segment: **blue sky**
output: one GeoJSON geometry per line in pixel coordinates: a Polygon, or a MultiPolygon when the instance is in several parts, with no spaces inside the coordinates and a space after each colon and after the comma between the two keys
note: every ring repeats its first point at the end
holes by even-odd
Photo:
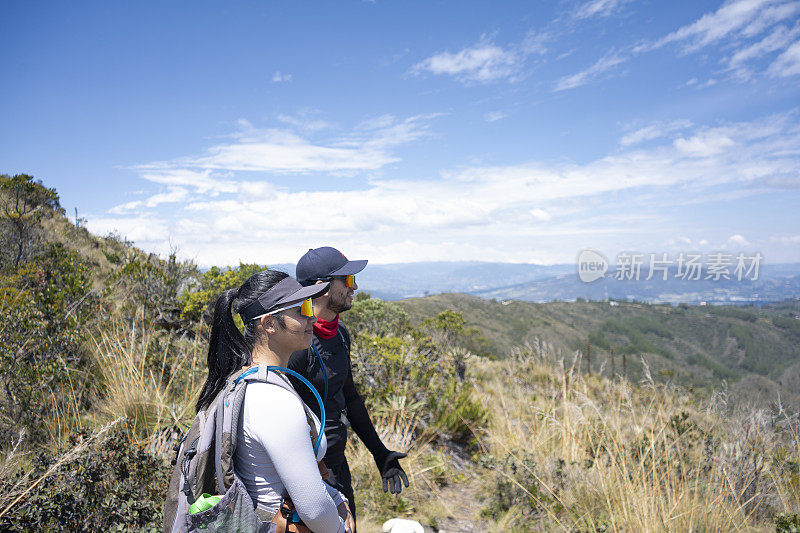
{"type": "Polygon", "coordinates": [[[144,249],[164,253],[173,245],[202,265],[293,262],[308,248],[331,243],[349,255],[380,263],[431,260],[475,260],[551,263],[573,262],[580,247],[595,247],[611,257],[626,249],[648,253],[728,250],[761,251],[767,263],[800,262],[800,1],[657,2],[606,0],[539,2],[26,2],[8,0],[0,4],[0,149],[1,173],[30,173],[57,189],[68,212],[76,206],[93,233],[121,232],[144,249]]]}

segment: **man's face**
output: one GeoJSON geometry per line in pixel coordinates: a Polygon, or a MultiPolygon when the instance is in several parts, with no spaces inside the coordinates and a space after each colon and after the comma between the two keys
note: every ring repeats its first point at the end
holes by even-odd
{"type": "Polygon", "coordinates": [[[358,287],[356,283],[352,288],[346,286],[344,277],[336,277],[331,280],[327,296],[328,300],[327,305],[328,309],[335,313],[340,313],[349,310],[352,306],[354,294],[358,287]]]}

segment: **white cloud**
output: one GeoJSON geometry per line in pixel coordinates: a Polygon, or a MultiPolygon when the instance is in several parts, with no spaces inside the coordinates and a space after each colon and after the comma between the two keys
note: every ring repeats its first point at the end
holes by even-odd
{"type": "Polygon", "coordinates": [[[543,209],[536,208],[529,211],[530,215],[532,215],[536,220],[546,222],[552,218],[550,214],[543,209]]]}
{"type": "Polygon", "coordinates": [[[184,201],[188,196],[189,192],[186,188],[180,187],[169,187],[168,192],[156,194],[150,197],[146,200],[133,201],[113,207],[108,212],[111,214],[123,214],[135,211],[144,207],[152,208],[165,203],[174,203],[184,201]]]}
{"type": "Polygon", "coordinates": [[[225,193],[232,193],[238,191],[238,184],[230,179],[230,175],[222,175],[213,173],[211,169],[196,170],[185,168],[176,168],[170,163],[154,163],[137,167],[140,171],[140,177],[148,181],[175,187],[179,186],[195,188],[199,193],[210,193],[214,194],[225,193]]]}
{"type": "Polygon", "coordinates": [[[278,130],[271,130],[264,133],[259,141],[240,142],[215,146],[209,149],[207,155],[178,161],[181,166],[209,169],[220,169],[240,171],[302,172],[376,169],[399,159],[382,152],[363,148],[340,148],[317,145],[289,132],[278,130]]]}
{"type": "Polygon", "coordinates": [[[87,216],[87,229],[96,234],[105,234],[116,231],[131,241],[151,246],[156,243],[169,245],[169,223],[165,220],[144,215],[131,217],[100,217],[87,216]]]}
{"type": "Polygon", "coordinates": [[[682,236],[673,239],[669,239],[665,244],[666,246],[675,247],[680,247],[691,246],[692,240],[688,237],[682,236]]]}
{"type": "Polygon", "coordinates": [[[768,70],[769,74],[774,77],[786,77],[800,74],[800,41],[795,42],[772,63],[768,70]]]}
{"type": "Polygon", "coordinates": [[[410,74],[418,75],[427,72],[438,75],[449,75],[464,83],[479,82],[483,83],[501,80],[518,81],[521,77],[520,72],[524,64],[532,56],[543,56],[548,52],[547,43],[554,39],[552,32],[529,30],[521,42],[511,43],[504,47],[496,44],[485,35],[481,37],[478,43],[454,53],[444,51],[427,58],[411,67],[410,74]]]}
{"type": "Polygon", "coordinates": [[[478,44],[461,50],[455,53],[443,52],[434,55],[413,66],[411,72],[416,75],[425,72],[440,75],[451,75],[462,81],[487,82],[510,77],[516,72],[521,60],[519,54],[514,51],[505,49],[483,39],[478,44]]]}
{"type": "Polygon", "coordinates": [[[800,235],[794,235],[792,236],[777,236],[770,239],[773,242],[777,242],[784,245],[795,245],[800,244],[800,235]]]}
{"type": "Polygon", "coordinates": [[[783,51],[780,57],[770,66],[768,73],[773,76],[787,77],[800,73],[800,50],[795,48],[796,43],[790,46],[800,31],[800,27],[795,24],[791,29],[777,24],[793,20],[800,12],[800,3],[795,0],[729,0],[715,11],[706,14],[694,22],[678,29],[652,44],[641,45],[636,48],[637,52],[650,50],[674,43],[682,46],[683,54],[692,53],[711,45],[720,44],[734,51],[726,60],[729,67],[739,79],[747,79],[753,76],[752,68],[746,64],[774,52],[783,51]],[[768,33],[756,41],[752,40],[768,32],[768,33]]]}
{"type": "Polygon", "coordinates": [[[761,40],[753,44],[744,47],[736,51],[729,60],[729,65],[733,68],[742,68],[746,62],[759,58],[767,54],[780,50],[785,49],[788,45],[800,32],[800,26],[794,28],[790,30],[784,26],[779,26],[761,40]]]}
{"type": "Polygon", "coordinates": [[[722,153],[727,149],[732,147],[736,144],[731,138],[718,131],[712,131],[702,134],[693,136],[689,138],[679,138],[674,141],[674,145],[680,152],[693,157],[710,157],[722,153]]]}
{"type": "Polygon", "coordinates": [[[484,114],[484,119],[488,122],[495,122],[503,119],[508,117],[507,113],[500,111],[493,111],[484,114]]]}
{"type": "Polygon", "coordinates": [[[624,4],[631,0],[590,0],[579,7],[575,13],[575,18],[582,19],[590,18],[595,16],[604,17],[608,16],[624,4]]]}
{"type": "Polygon", "coordinates": [[[378,116],[369,118],[362,121],[356,128],[358,130],[375,130],[389,127],[396,123],[396,117],[390,114],[385,114],[378,116]]]}
{"type": "MultiPolygon", "coordinates": [[[[736,191],[756,186],[764,188],[768,177],[796,173],[800,165],[800,132],[796,114],[790,113],[747,122],[693,129],[674,142],[666,141],[645,149],[632,149],[583,164],[548,164],[533,162],[499,166],[472,166],[412,180],[371,177],[369,183],[351,190],[305,190],[300,182],[291,190],[272,186],[267,182],[237,179],[236,172],[218,177],[204,170],[195,173],[211,191],[209,180],[233,183],[234,191],[192,196],[165,213],[166,205],[139,206],[138,217],[101,217],[91,221],[91,227],[106,231],[115,227],[145,247],[164,248],[171,238],[202,265],[232,263],[243,260],[265,263],[294,260],[311,246],[339,243],[352,254],[364,249],[364,256],[378,261],[438,259],[535,260],[563,261],[569,247],[588,238],[618,243],[623,235],[641,233],[644,239],[665,227],[658,213],[642,205],[652,205],[655,211],[682,204],[675,198],[701,198],[709,191],[736,191]],[[646,193],[652,197],[645,202],[631,200],[646,193]],[[630,212],[631,204],[647,212],[630,212]]],[[[381,132],[407,122],[393,118],[379,121],[381,132]]],[[[172,180],[174,187],[192,188],[175,182],[187,180],[188,174],[172,180]]]]}
{"type": "Polygon", "coordinates": [[[287,73],[281,73],[280,71],[276,71],[273,75],[272,80],[272,82],[277,83],[286,82],[291,81],[292,77],[292,75],[287,73]]]}
{"type": "Polygon", "coordinates": [[[295,117],[283,114],[277,116],[278,120],[284,123],[304,131],[315,132],[332,128],[332,124],[324,120],[318,119],[314,119],[305,114],[299,117],[295,117]]]}
{"type": "Polygon", "coordinates": [[[748,247],[753,245],[749,242],[748,242],[746,238],[739,234],[735,234],[730,236],[726,242],[726,248],[735,248],[748,247]]]}
{"type": "Polygon", "coordinates": [[[693,52],[708,45],[730,37],[739,35],[752,36],[757,34],[771,24],[790,17],[797,11],[798,4],[794,2],[776,2],[769,0],[735,0],[726,2],[718,10],[706,14],[694,22],[682,27],[666,36],[655,43],[653,47],[659,47],[671,43],[682,43],[684,52],[693,52]]]}
{"type": "Polygon", "coordinates": [[[627,134],[621,138],[620,145],[625,147],[633,145],[663,137],[673,132],[691,127],[691,122],[687,120],[677,120],[666,123],[662,122],[654,123],[627,134]]]}
{"type": "Polygon", "coordinates": [[[586,84],[597,79],[605,73],[618,65],[627,61],[627,58],[612,50],[602,57],[594,64],[588,68],[575,74],[563,77],[556,82],[554,91],[560,91],[575,88],[586,84]]]}
{"type": "MultiPolygon", "coordinates": [[[[237,192],[238,186],[226,178],[232,171],[253,171],[296,174],[314,172],[354,172],[375,170],[398,161],[398,157],[391,153],[396,147],[422,138],[427,135],[429,121],[441,115],[429,114],[398,120],[393,117],[379,126],[369,130],[358,130],[337,136],[332,136],[324,143],[314,142],[303,136],[281,129],[258,130],[246,121],[240,121],[241,131],[234,136],[235,141],[214,145],[203,155],[141,165],[137,167],[148,181],[170,185],[193,186],[203,192],[237,192]]],[[[284,123],[289,118],[283,117],[284,123]]]]}

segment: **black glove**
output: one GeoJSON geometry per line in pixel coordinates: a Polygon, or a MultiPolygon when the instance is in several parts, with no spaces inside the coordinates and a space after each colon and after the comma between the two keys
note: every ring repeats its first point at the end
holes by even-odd
{"type": "Polygon", "coordinates": [[[391,451],[378,466],[382,479],[384,492],[390,492],[393,494],[400,494],[402,490],[401,479],[406,488],[410,485],[408,479],[398,460],[404,458],[408,455],[407,454],[399,452],[391,451]]]}

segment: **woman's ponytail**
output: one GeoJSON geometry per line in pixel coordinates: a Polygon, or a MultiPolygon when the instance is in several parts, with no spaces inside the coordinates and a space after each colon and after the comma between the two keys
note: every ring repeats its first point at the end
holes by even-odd
{"type": "Polygon", "coordinates": [[[245,325],[245,335],[241,333],[234,321],[233,314],[240,311],[287,276],[288,274],[278,271],[265,270],[252,275],[241,287],[224,291],[215,302],[207,359],[209,372],[197,402],[197,412],[208,407],[223,387],[227,377],[252,361],[251,351],[256,337],[256,320],[245,325]]]}
{"type": "Polygon", "coordinates": [[[215,304],[207,360],[209,372],[208,377],[202,389],[197,402],[197,408],[198,412],[209,405],[221,389],[227,377],[233,372],[250,363],[251,355],[244,338],[235,323],[232,314],[232,307],[239,291],[231,288],[220,295],[215,304]]]}

